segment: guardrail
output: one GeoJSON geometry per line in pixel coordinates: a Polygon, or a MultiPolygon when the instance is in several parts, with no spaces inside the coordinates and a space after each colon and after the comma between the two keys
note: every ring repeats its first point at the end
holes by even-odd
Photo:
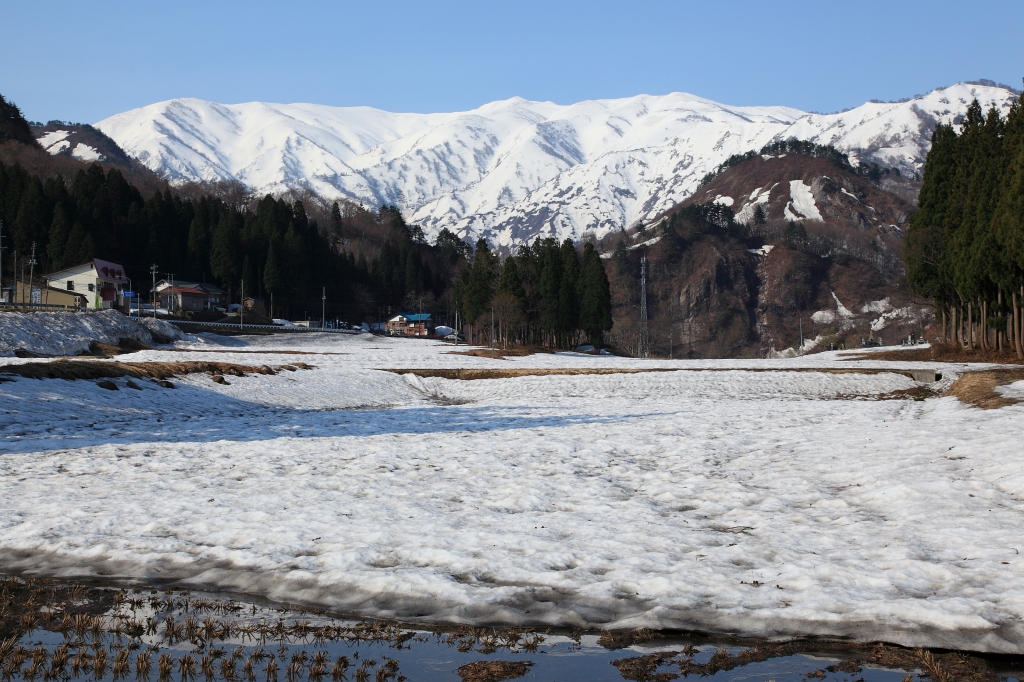
{"type": "Polygon", "coordinates": [[[249,331],[270,331],[284,333],[309,333],[314,332],[321,333],[362,334],[364,330],[336,329],[314,327],[310,328],[299,326],[237,324],[218,322],[206,322],[183,320],[174,320],[163,318],[164,321],[179,327],[184,331],[188,331],[183,327],[197,327],[206,328],[211,330],[218,329],[226,331],[242,332],[249,331]]]}

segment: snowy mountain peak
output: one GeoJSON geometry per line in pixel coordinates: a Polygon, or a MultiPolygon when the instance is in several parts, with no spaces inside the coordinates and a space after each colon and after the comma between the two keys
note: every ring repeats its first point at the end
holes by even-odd
{"type": "Polygon", "coordinates": [[[921,169],[935,122],[956,120],[974,97],[1007,110],[1015,94],[1007,88],[962,83],[899,103],[869,103],[842,113],[822,115],[779,106],[729,106],[687,93],[587,101],[566,105],[513,98],[489,103],[471,111],[433,114],[393,113],[371,108],[253,102],[227,105],[191,98],[166,101],[115,115],[95,125],[141,162],[173,183],[238,180],[261,194],[305,188],[329,199],[343,198],[371,206],[392,202],[431,236],[446,227],[468,238],[485,237],[493,244],[510,247],[538,236],[579,237],[588,231],[600,235],[652,217],[695,192],[701,178],[729,156],[792,137],[835,146],[857,160],[871,160],[913,174],[921,169]]]}

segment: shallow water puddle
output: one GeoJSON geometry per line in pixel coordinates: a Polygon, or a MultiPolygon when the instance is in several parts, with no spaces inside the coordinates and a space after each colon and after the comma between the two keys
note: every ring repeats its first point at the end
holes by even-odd
{"type": "Polygon", "coordinates": [[[215,594],[150,588],[104,588],[73,583],[0,578],[0,675],[5,680],[156,680],[161,682],[303,680],[395,681],[402,680],[488,682],[510,679],[543,680],[630,680],[659,682],[691,676],[712,676],[717,680],[816,680],[897,682],[920,677],[981,680],[1013,679],[1007,669],[1000,673],[983,660],[954,654],[935,654],[892,647],[830,642],[770,643],[709,638],[641,630],[627,633],[548,632],[477,628],[430,630],[388,622],[336,618],[326,612],[215,594]]]}

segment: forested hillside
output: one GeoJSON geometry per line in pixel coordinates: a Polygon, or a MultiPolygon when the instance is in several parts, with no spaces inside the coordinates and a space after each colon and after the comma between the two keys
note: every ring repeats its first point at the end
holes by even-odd
{"type": "Polygon", "coordinates": [[[472,267],[464,270],[455,285],[455,299],[464,320],[470,325],[480,329],[481,335],[478,340],[489,340],[490,315],[493,310],[496,341],[502,345],[532,344],[558,348],[573,348],[586,337],[597,349],[601,347],[605,333],[612,328],[610,289],[604,266],[592,243],[584,244],[581,255],[570,239],[559,244],[553,237],[519,248],[517,254],[499,262],[483,239],[478,240],[472,267]]]}
{"type": "MultiPolygon", "coordinates": [[[[36,276],[97,257],[123,264],[136,289],[146,294],[155,264],[158,278],[213,282],[225,287],[236,301],[241,291],[273,301],[275,315],[296,318],[318,313],[325,294],[327,315],[353,321],[379,321],[401,310],[430,311],[451,325],[457,317],[479,341],[490,340],[489,314],[493,307],[501,344],[536,343],[567,348],[586,336],[598,343],[611,324],[608,285],[601,263],[591,245],[579,252],[571,242],[540,241],[501,262],[481,239],[475,251],[449,230],[442,230],[431,246],[420,228],[406,224],[398,207],[386,205],[372,211],[348,202],[326,204],[314,196],[299,198],[252,197],[242,188],[225,185],[209,187],[159,188],[144,195],[119,169],[60,156],[42,173],[32,173],[20,164],[0,161],[0,222],[4,240],[3,263],[7,278],[27,279],[26,264],[34,254],[36,276]]],[[[16,106],[3,101],[3,132],[15,155],[43,155],[16,106]]]]}
{"type": "Polygon", "coordinates": [[[1022,343],[1021,297],[1024,287],[1024,113],[1018,100],[1004,118],[996,107],[985,113],[977,101],[972,103],[958,132],[953,126],[939,125],[933,133],[931,150],[927,156],[918,210],[911,219],[905,251],[910,285],[920,293],[934,300],[942,315],[942,335],[967,347],[988,350],[1015,349],[1018,358],[1024,358],[1022,343]]]}
{"type": "Polygon", "coordinates": [[[645,325],[647,329],[647,346],[651,354],[680,357],[763,357],[779,353],[808,352],[836,345],[855,346],[881,337],[889,344],[912,333],[920,335],[931,319],[931,309],[906,291],[902,256],[905,226],[914,206],[900,197],[912,192],[913,180],[881,167],[856,167],[834,149],[789,139],[728,160],[693,196],[647,225],[603,239],[601,248],[610,260],[615,324],[611,337],[616,346],[637,353],[645,325]],[[641,321],[640,257],[647,258],[647,323],[641,321]]]}

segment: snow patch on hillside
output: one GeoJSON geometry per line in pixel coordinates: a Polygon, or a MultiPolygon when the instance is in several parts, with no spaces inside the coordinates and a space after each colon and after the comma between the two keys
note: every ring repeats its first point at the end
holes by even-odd
{"type": "Polygon", "coordinates": [[[80,160],[88,162],[99,161],[105,160],[105,157],[98,150],[91,146],[84,143],[78,143],[71,152],[71,156],[80,160]]]}
{"type": "Polygon", "coordinates": [[[822,217],[817,207],[810,187],[801,180],[792,180],[790,184],[790,194],[792,201],[784,208],[784,215],[791,220],[800,220],[823,221],[822,217]],[[790,206],[797,212],[795,216],[790,210],[790,206]]]}
{"type": "Polygon", "coordinates": [[[44,134],[36,140],[45,150],[51,154],[57,154],[69,147],[69,143],[65,141],[71,131],[65,130],[58,130],[44,134]]]}

